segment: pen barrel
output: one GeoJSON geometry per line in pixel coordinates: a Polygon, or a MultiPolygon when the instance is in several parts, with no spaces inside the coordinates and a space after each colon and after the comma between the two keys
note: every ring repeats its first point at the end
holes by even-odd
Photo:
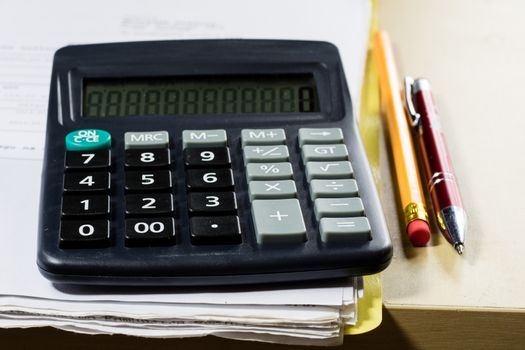
{"type": "Polygon", "coordinates": [[[422,89],[415,93],[414,98],[414,104],[420,115],[420,124],[418,132],[418,138],[423,159],[425,174],[428,182],[427,184],[432,200],[435,211],[438,212],[449,206],[462,207],[459,190],[449,154],[446,145],[444,136],[431,91],[422,89]]]}

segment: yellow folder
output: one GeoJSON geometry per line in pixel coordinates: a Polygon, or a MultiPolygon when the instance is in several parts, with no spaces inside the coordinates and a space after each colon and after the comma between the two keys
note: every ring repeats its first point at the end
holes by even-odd
{"type": "MultiPolygon", "coordinates": [[[[381,110],[378,79],[376,67],[373,61],[372,48],[372,33],[377,30],[377,0],[371,0],[372,10],[368,52],[361,95],[361,105],[359,113],[359,124],[361,133],[371,168],[376,180],[376,186],[380,191],[379,182],[379,146],[381,119],[381,110]]],[[[364,276],[364,297],[358,300],[358,322],[352,326],[346,326],[344,331],[346,335],[350,335],[361,334],[372,330],[379,326],[382,320],[382,287],[381,274],[364,276]]]]}

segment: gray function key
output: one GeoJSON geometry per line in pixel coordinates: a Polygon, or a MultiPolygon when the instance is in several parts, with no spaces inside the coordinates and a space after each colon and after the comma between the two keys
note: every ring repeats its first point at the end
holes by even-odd
{"type": "Polygon", "coordinates": [[[319,220],[324,217],[349,217],[364,216],[364,207],[361,199],[356,197],[352,197],[350,198],[321,198],[315,199],[314,206],[314,210],[317,220],[319,220]]]}
{"type": "Polygon", "coordinates": [[[244,157],[245,163],[256,162],[279,162],[288,161],[289,157],[289,154],[287,146],[281,145],[272,145],[270,146],[245,146],[243,149],[244,153],[244,157]]]}
{"type": "Polygon", "coordinates": [[[311,180],[310,187],[310,194],[313,201],[318,198],[351,197],[356,197],[358,194],[358,187],[356,181],[353,179],[316,180],[311,180]]]}
{"type": "Polygon", "coordinates": [[[304,145],[302,148],[302,156],[303,162],[316,161],[335,161],[342,160],[340,161],[348,160],[348,150],[344,144],[324,144],[320,145],[304,145]]]}
{"type": "Polygon", "coordinates": [[[257,240],[260,243],[301,243],[305,241],[306,237],[306,229],[301,209],[297,199],[279,199],[275,200],[254,200],[252,203],[252,210],[257,240]]]}
{"type": "Polygon", "coordinates": [[[215,130],[184,130],[182,135],[183,143],[183,148],[196,147],[222,147],[226,146],[227,138],[226,131],[221,129],[217,129],[215,130]]]}
{"type": "Polygon", "coordinates": [[[369,241],[371,238],[371,230],[369,222],[366,217],[354,217],[352,218],[323,218],[320,222],[320,233],[322,241],[326,243],[341,243],[345,242],[358,243],[363,243],[369,241]]]}
{"type": "Polygon", "coordinates": [[[282,180],[280,181],[249,181],[249,192],[251,200],[260,199],[267,199],[290,198],[296,198],[297,189],[294,180],[282,180]]]}
{"type": "Polygon", "coordinates": [[[299,143],[301,147],[306,144],[335,144],[343,142],[343,134],[341,128],[300,128],[299,131],[299,143]]]}
{"type": "Polygon", "coordinates": [[[281,162],[279,163],[251,163],[247,164],[246,169],[247,178],[249,181],[254,180],[269,180],[292,179],[293,175],[293,171],[291,163],[285,162],[281,162]]]}
{"type": "Polygon", "coordinates": [[[353,175],[353,170],[350,162],[346,161],[334,161],[330,162],[307,162],[306,167],[306,172],[308,181],[314,179],[318,179],[351,178],[353,175]]]}
{"type": "Polygon", "coordinates": [[[143,132],[125,132],[125,149],[163,148],[167,148],[169,144],[169,135],[167,131],[147,131],[143,132]]]}
{"type": "Polygon", "coordinates": [[[285,144],[286,137],[284,129],[243,129],[242,132],[242,146],[251,145],[258,145],[281,144],[285,144]]]}

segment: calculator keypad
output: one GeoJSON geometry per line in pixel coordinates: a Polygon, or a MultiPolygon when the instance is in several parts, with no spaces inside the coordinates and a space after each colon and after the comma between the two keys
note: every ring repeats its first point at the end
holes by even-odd
{"type": "Polygon", "coordinates": [[[69,133],[65,139],[66,153],[65,151],[64,174],[59,244],[60,248],[96,248],[110,246],[110,226],[111,202],[110,198],[111,180],[111,136],[107,131],[96,129],[81,129],[69,133]]]}
{"type": "Polygon", "coordinates": [[[238,244],[242,241],[241,230],[237,213],[237,203],[233,173],[231,169],[231,163],[230,152],[227,146],[227,138],[225,130],[184,130],[182,136],[184,149],[183,153],[186,172],[186,184],[188,204],[188,213],[190,217],[190,229],[191,243],[195,245],[222,244],[238,244]]]}
{"type": "Polygon", "coordinates": [[[125,244],[130,247],[167,245],[175,244],[174,203],[172,189],[171,156],[169,146],[169,133],[165,131],[146,131],[142,132],[125,132],[125,188],[126,192],[124,204],[125,208],[125,244]]]}
{"type": "MultiPolygon", "coordinates": [[[[363,242],[370,239],[370,227],[359,193],[359,189],[341,130],[301,128],[297,136],[311,204],[306,209],[301,206],[284,129],[246,129],[241,131],[241,144],[255,237],[258,244],[301,244],[307,241],[307,227],[303,215],[304,210],[312,210],[317,221],[319,239],[325,243],[363,242]]],[[[183,157],[189,227],[187,231],[192,245],[241,244],[243,236],[238,212],[236,187],[226,132],[222,130],[183,130],[182,135],[183,157]]],[[[128,247],[175,245],[175,226],[174,173],[179,171],[172,165],[168,131],[126,132],[124,139],[124,187],[125,243],[128,247]]],[[[111,149],[82,150],[66,151],[60,244],[60,248],[105,247],[110,246],[111,190],[111,149]]]]}
{"type": "Polygon", "coordinates": [[[343,142],[343,135],[341,129],[334,128],[328,129],[301,128],[299,132],[299,144],[301,148],[301,154],[309,186],[310,197],[313,203],[315,216],[319,224],[320,239],[327,244],[352,243],[360,243],[369,241],[371,230],[368,220],[365,216],[363,204],[359,196],[358,182],[353,178],[353,169],[351,164],[348,160],[349,155],[346,146],[343,142]]]}
{"type": "Polygon", "coordinates": [[[252,214],[257,242],[261,244],[272,244],[276,243],[293,244],[303,243],[306,239],[306,228],[301,208],[299,202],[296,198],[297,192],[292,169],[288,147],[283,144],[286,139],[283,129],[273,129],[246,129],[241,132],[244,159],[251,203],[252,214]]]}

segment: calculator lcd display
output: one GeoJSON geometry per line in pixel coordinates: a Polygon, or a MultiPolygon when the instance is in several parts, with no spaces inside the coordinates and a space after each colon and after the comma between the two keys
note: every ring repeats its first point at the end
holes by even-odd
{"type": "Polygon", "coordinates": [[[83,117],[107,117],[130,116],[214,114],[281,113],[304,113],[319,112],[318,95],[313,75],[293,75],[218,76],[165,77],[116,79],[84,79],[82,113],[83,117]]]}

